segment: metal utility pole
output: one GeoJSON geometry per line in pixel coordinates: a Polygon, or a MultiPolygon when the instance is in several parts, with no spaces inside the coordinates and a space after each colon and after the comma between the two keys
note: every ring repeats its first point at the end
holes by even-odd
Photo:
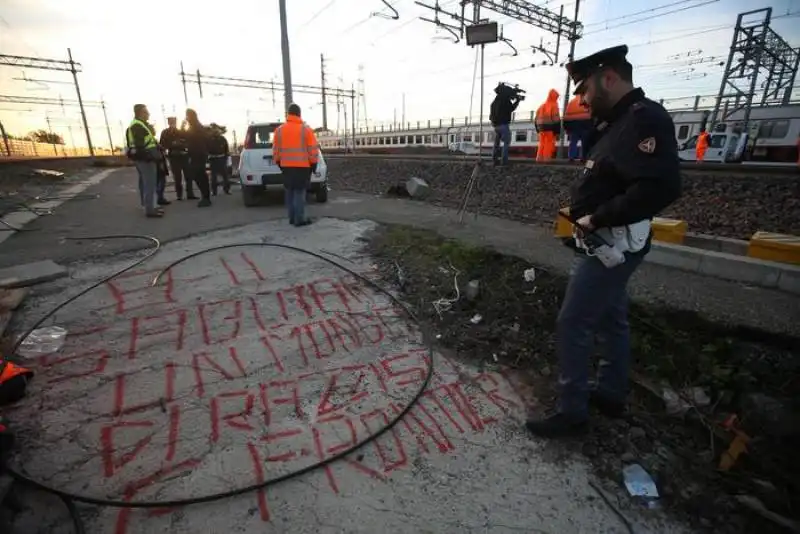
{"type": "Polygon", "coordinates": [[[285,111],[287,111],[289,106],[293,101],[292,90],[291,70],[289,42],[287,28],[286,0],[279,0],[280,21],[281,31],[281,44],[283,63],[284,91],[285,101],[285,111]]]}
{"type": "MultiPolygon", "coordinates": [[[[109,148],[113,156],[114,153],[114,145],[109,124],[105,105],[104,101],[101,101],[101,106],[103,111],[105,126],[106,126],[109,143],[109,148]]],[[[163,110],[163,105],[162,108],[163,110]]]]}
{"type": "MultiPolygon", "coordinates": [[[[73,76],[73,80],[76,90],[86,132],[88,145],[92,156],[94,154],[81,95],[77,76],[77,72],[81,72],[81,65],[73,60],[70,49],[68,49],[69,61],[32,57],[6,55],[0,54],[0,65],[25,68],[71,72],[73,76]]],[[[45,99],[33,97],[6,97],[8,102],[36,104],[53,104],[53,99],[45,99]]]]}
{"type": "Polygon", "coordinates": [[[761,106],[789,104],[800,63],[800,49],[794,49],[778,34],[770,28],[772,8],[765,8],[738,14],[728,58],[723,74],[720,88],[712,115],[710,129],[718,122],[724,121],[731,117],[735,112],[743,110],[743,116],[735,120],[743,123],[743,132],[748,133],[751,107],[755,99],[759,100],[761,106]],[[756,14],[762,14],[761,20],[753,21],[756,14]],[[746,16],[749,22],[743,22],[746,16]]]}
{"type": "Polygon", "coordinates": [[[185,104],[188,108],[188,96],[186,86],[186,79],[183,62],[181,60],[180,64],[181,66],[180,77],[181,75],[181,80],[183,91],[184,96],[185,104]]]}
{"type": "Polygon", "coordinates": [[[355,88],[353,84],[351,84],[351,129],[353,140],[353,153],[355,153],[356,141],[356,137],[355,135],[356,131],[355,124],[356,126],[355,113],[355,109],[356,97],[355,88]]]}
{"type": "MultiPolygon", "coordinates": [[[[570,98],[571,82],[571,77],[567,73],[565,91],[563,96],[562,111],[560,115],[560,125],[558,142],[558,157],[564,159],[568,156],[568,147],[565,141],[564,120],[570,98]]],[[[567,59],[568,63],[574,60],[576,43],[580,36],[576,31],[568,36],[570,44],[569,54],[567,59]]],[[[576,0],[573,22],[575,29],[579,25],[578,18],[579,14],[580,0],[576,0]]]]}
{"type": "Polygon", "coordinates": [[[322,119],[323,124],[322,125],[323,129],[327,131],[327,118],[326,85],[326,81],[325,64],[324,55],[320,53],[321,65],[321,77],[322,119]]]}
{"type": "Polygon", "coordinates": [[[70,47],[68,49],[68,53],[70,68],[73,77],[80,109],[90,154],[93,158],[95,155],[92,143],[89,129],[81,94],[74,61],[73,60],[70,47]]]}
{"type": "Polygon", "coordinates": [[[401,126],[403,129],[406,125],[405,103],[405,93],[403,93],[402,96],[402,119],[401,126]]]}
{"type": "Polygon", "coordinates": [[[368,129],[368,120],[366,104],[365,87],[365,83],[363,73],[364,67],[362,63],[358,67],[359,74],[358,83],[359,102],[357,107],[360,111],[362,104],[363,106],[363,116],[365,131],[369,130],[368,129]]]}

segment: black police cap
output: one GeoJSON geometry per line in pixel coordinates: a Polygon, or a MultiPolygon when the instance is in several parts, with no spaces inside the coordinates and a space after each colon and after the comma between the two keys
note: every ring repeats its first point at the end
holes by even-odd
{"type": "Polygon", "coordinates": [[[587,57],[569,63],[565,66],[569,75],[576,86],[574,94],[579,94],[583,89],[582,85],[591,75],[603,67],[614,66],[620,66],[628,63],[626,58],[628,51],[627,45],[621,45],[601,50],[587,57]]]}

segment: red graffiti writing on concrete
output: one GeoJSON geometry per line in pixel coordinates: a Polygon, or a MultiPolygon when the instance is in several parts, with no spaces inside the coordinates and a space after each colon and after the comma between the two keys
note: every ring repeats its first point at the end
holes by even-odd
{"type": "MultiPolygon", "coordinates": [[[[384,427],[404,409],[387,394],[395,398],[400,392],[414,393],[420,388],[427,374],[428,351],[417,350],[382,358],[376,362],[293,376],[289,379],[262,383],[243,389],[219,393],[208,399],[209,441],[216,444],[226,436],[247,449],[252,465],[252,480],[242,480],[240,484],[263,483],[271,472],[283,473],[292,470],[292,463],[302,466],[341,454],[384,427]],[[311,414],[304,409],[301,393],[310,381],[325,385],[311,414]],[[363,411],[353,410],[353,406],[364,400],[363,411]],[[377,384],[377,388],[367,389],[365,383],[377,384]],[[335,390],[337,401],[331,400],[335,390]],[[294,420],[303,424],[285,423],[294,420]]],[[[394,471],[408,466],[412,455],[407,446],[413,442],[422,454],[449,453],[456,449],[451,438],[467,433],[481,432],[504,415],[520,409],[521,405],[512,384],[500,373],[481,373],[467,377],[451,368],[448,378],[437,372],[431,386],[397,425],[359,450],[358,458],[348,455],[340,462],[329,464],[320,470],[332,492],[339,493],[341,482],[337,472],[345,468],[377,480],[385,480],[394,471]]],[[[132,419],[109,424],[102,430],[103,464],[106,477],[125,477],[125,472],[136,472],[136,459],[155,442],[167,443],[165,450],[156,455],[165,459],[163,465],[151,475],[125,485],[125,498],[132,499],[140,492],[156,484],[169,474],[178,471],[189,473],[200,465],[201,458],[180,457],[179,408],[176,404],[164,415],[168,423],[155,419],[132,419]],[[114,440],[123,432],[130,432],[124,453],[117,453],[114,440]],[[160,428],[169,435],[156,440],[152,432],[160,428]]],[[[271,518],[265,491],[260,490],[256,496],[260,519],[268,522],[271,518]]],[[[126,534],[130,510],[122,510],[118,517],[116,534],[126,534]]]]}
{"type": "MultiPolygon", "coordinates": [[[[406,408],[398,398],[411,396],[426,380],[428,351],[416,350],[380,357],[382,344],[409,338],[408,326],[393,307],[380,304],[355,277],[323,278],[282,288],[269,287],[269,277],[244,253],[219,258],[227,282],[232,286],[253,285],[257,290],[232,299],[186,304],[183,285],[205,278],[179,279],[168,271],[157,287],[150,287],[155,272],[135,272],[106,286],[112,303],[103,309],[114,321],[69,333],[61,355],[41,357],[42,374],[49,384],[94,379],[109,389],[108,412],[112,419],[99,430],[102,472],[107,481],[118,486],[125,500],[143,499],[145,494],[199,468],[209,460],[187,446],[186,428],[207,433],[208,446],[217,451],[245,448],[252,463],[251,480],[238,481],[242,485],[261,483],[281,472],[339,455],[382,428],[406,408]],[[374,360],[335,367],[337,361],[357,351],[375,352],[374,360]],[[115,361],[148,363],[145,368],[113,372],[115,361]],[[188,399],[192,401],[191,424],[186,424],[188,399]],[[158,365],[152,365],[153,354],[158,354],[158,365]]],[[[449,453],[455,449],[451,437],[468,432],[480,432],[510,410],[519,409],[517,397],[502,374],[485,374],[452,380],[438,374],[420,400],[396,426],[361,450],[358,459],[349,456],[320,470],[332,492],[339,493],[341,468],[381,480],[409,463],[408,443],[414,443],[423,453],[449,453]]],[[[117,517],[116,534],[126,534],[133,512],[122,508],[117,517]]],[[[260,520],[271,520],[265,491],[256,493],[260,520]]],[[[152,509],[149,515],[169,514],[169,509],[152,509]]]]}

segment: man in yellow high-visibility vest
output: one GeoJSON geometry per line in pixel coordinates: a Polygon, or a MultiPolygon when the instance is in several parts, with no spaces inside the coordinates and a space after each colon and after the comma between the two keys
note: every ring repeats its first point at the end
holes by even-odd
{"type": "Polygon", "coordinates": [[[162,217],[164,213],[157,205],[158,173],[158,167],[163,157],[159,149],[154,129],[147,121],[149,117],[149,112],[145,104],[135,104],[134,109],[134,118],[126,131],[127,151],[128,157],[133,160],[139,173],[140,193],[146,217],[162,217]]]}

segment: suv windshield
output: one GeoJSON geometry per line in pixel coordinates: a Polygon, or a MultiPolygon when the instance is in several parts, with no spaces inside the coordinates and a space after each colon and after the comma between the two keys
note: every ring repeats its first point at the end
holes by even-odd
{"type": "Polygon", "coordinates": [[[268,148],[272,148],[273,139],[273,135],[279,124],[271,124],[267,125],[250,126],[247,136],[247,148],[259,149],[268,148]]]}

